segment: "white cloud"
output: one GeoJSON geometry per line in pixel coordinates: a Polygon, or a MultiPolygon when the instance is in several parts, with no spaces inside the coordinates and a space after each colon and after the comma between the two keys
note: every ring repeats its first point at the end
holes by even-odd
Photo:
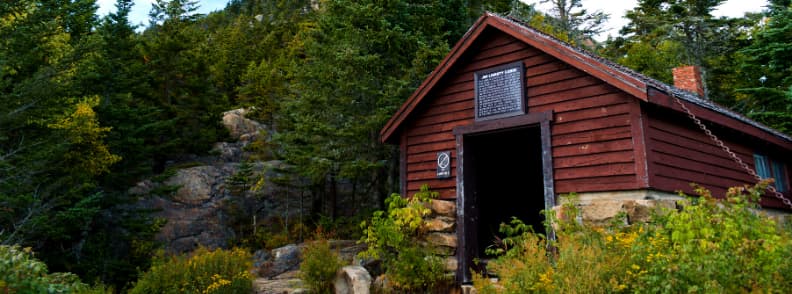
{"type": "MultiPolygon", "coordinates": [[[[637,0],[610,0],[606,1],[598,0],[584,0],[582,3],[584,8],[591,12],[599,10],[609,14],[610,18],[608,22],[605,26],[606,31],[595,38],[599,40],[605,40],[609,34],[613,36],[617,36],[619,30],[629,22],[624,16],[627,10],[630,10],[637,6],[637,0]]],[[[767,4],[766,0],[757,1],[757,0],[748,1],[742,0],[728,0],[712,13],[715,16],[721,16],[738,17],[743,16],[745,12],[760,12],[767,4]]],[[[547,3],[541,4],[539,0],[528,0],[523,2],[536,4],[537,8],[542,11],[549,11],[552,6],[547,3]]]]}

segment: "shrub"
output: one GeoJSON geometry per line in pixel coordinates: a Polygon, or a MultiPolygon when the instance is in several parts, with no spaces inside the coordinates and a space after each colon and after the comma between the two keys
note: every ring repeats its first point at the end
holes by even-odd
{"type": "Polygon", "coordinates": [[[429,187],[425,185],[411,199],[403,198],[397,194],[391,195],[386,201],[388,208],[387,212],[375,211],[370,221],[361,223],[363,230],[363,236],[360,241],[368,245],[367,251],[361,252],[361,257],[381,259],[385,273],[393,283],[396,288],[411,292],[417,292],[431,290],[439,285],[443,280],[443,266],[440,258],[432,254],[432,250],[421,242],[423,234],[424,217],[430,214],[430,210],[422,204],[437,197],[437,193],[429,191],[429,187]]]}
{"type": "Polygon", "coordinates": [[[15,246],[0,245],[0,293],[103,293],[106,291],[100,286],[93,289],[80,281],[79,277],[71,273],[48,273],[47,265],[33,257],[33,252],[28,248],[22,248],[15,246]]]}
{"type": "Polygon", "coordinates": [[[333,293],[333,282],[337,272],[343,265],[342,261],[337,253],[331,250],[328,241],[320,238],[319,240],[311,242],[303,249],[302,256],[303,260],[300,265],[301,276],[304,281],[312,293],[333,293]]]}
{"type": "Polygon", "coordinates": [[[167,257],[160,253],[151,268],[141,276],[129,293],[250,293],[252,289],[252,276],[249,271],[252,266],[251,254],[241,249],[226,250],[218,249],[214,251],[201,247],[189,255],[171,256],[167,257]]]}
{"type": "Polygon", "coordinates": [[[481,275],[474,276],[474,284],[481,293],[525,293],[529,292],[550,293],[654,292],[663,293],[698,292],[792,292],[792,283],[788,282],[792,276],[792,234],[757,209],[756,202],[765,189],[766,182],[749,188],[732,188],[722,200],[716,199],[705,189],[697,188],[698,197],[682,201],[682,209],[667,211],[657,214],[650,223],[626,226],[617,222],[602,228],[574,222],[574,208],[566,207],[573,215],[569,220],[556,220],[557,241],[548,241],[544,236],[516,228],[522,225],[518,220],[502,227],[502,231],[515,233],[504,241],[504,254],[488,264],[488,269],[500,278],[496,284],[481,275]]]}

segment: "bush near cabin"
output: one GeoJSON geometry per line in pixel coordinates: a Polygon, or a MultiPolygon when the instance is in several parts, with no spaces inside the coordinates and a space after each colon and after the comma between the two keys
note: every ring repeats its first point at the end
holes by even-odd
{"type": "Polygon", "coordinates": [[[757,209],[757,201],[768,184],[764,182],[752,187],[732,187],[724,198],[718,199],[701,187],[695,188],[700,197],[680,201],[682,209],[658,212],[649,223],[626,226],[623,222],[601,227],[575,223],[575,205],[565,207],[574,214],[567,219],[555,221],[557,240],[548,240],[542,235],[531,232],[528,227],[518,221],[502,225],[502,232],[511,234],[495,250],[503,254],[488,264],[488,270],[499,278],[497,283],[481,275],[474,277],[475,287],[482,293],[583,293],[628,292],[674,293],[687,292],[724,293],[762,292],[771,293],[792,293],[792,235],[788,226],[780,224],[757,209]]]}
{"type": "Polygon", "coordinates": [[[361,257],[382,260],[385,275],[393,287],[397,290],[409,293],[432,293],[441,291],[448,281],[444,275],[444,269],[441,258],[433,253],[431,246],[422,242],[424,233],[424,218],[430,214],[431,210],[425,207],[424,203],[438,197],[438,193],[430,190],[428,185],[423,185],[418,193],[409,198],[402,197],[398,194],[393,194],[386,199],[387,211],[375,211],[370,220],[362,223],[363,235],[360,242],[368,245],[367,251],[359,253],[361,257]]]}

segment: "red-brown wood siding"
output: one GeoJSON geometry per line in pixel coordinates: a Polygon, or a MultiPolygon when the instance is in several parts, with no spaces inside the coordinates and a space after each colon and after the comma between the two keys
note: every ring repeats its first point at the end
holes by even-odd
{"type": "Polygon", "coordinates": [[[554,168],[555,192],[559,193],[638,189],[631,124],[638,101],[625,93],[557,59],[503,33],[492,31],[489,35],[483,36],[469,50],[470,54],[463,56],[428,96],[425,104],[416,109],[404,129],[407,149],[406,170],[408,196],[414,194],[422,184],[428,184],[444,198],[456,197],[456,156],[455,139],[451,131],[454,127],[472,124],[474,120],[474,72],[494,66],[522,60],[525,66],[527,102],[529,112],[542,112],[552,110],[555,115],[551,127],[554,168]],[[448,179],[436,179],[436,154],[440,151],[452,151],[452,177],[448,179]]]}
{"type": "MultiPolygon", "coordinates": [[[[669,192],[682,191],[692,196],[693,190],[689,183],[697,183],[711,190],[714,195],[724,195],[728,188],[753,182],[752,177],[748,174],[737,164],[701,130],[697,128],[689,118],[663,110],[652,108],[648,113],[648,124],[646,129],[650,178],[650,187],[669,192]]],[[[737,143],[720,134],[720,138],[746,163],[753,165],[753,153],[752,149],[737,143]]]]}

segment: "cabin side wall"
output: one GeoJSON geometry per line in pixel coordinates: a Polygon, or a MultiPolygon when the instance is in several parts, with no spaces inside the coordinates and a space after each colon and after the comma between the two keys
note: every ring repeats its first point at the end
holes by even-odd
{"type": "MultiPolygon", "coordinates": [[[[690,183],[696,183],[708,189],[716,196],[721,196],[725,194],[729,187],[740,186],[747,184],[754,184],[756,180],[732,159],[730,155],[715,143],[696,125],[687,116],[654,106],[649,108],[646,132],[648,159],[650,175],[650,186],[656,189],[669,192],[682,191],[689,195],[695,195],[690,183]]],[[[779,153],[758,146],[758,140],[719,128],[712,131],[733,152],[745,163],[751,168],[755,168],[753,154],[758,151],[770,151],[771,156],[779,153]]],[[[778,206],[770,199],[764,199],[765,204],[771,206],[778,206]]]]}
{"type": "Polygon", "coordinates": [[[633,138],[643,138],[641,126],[637,128],[630,122],[641,121],[641,110],[636,99],[621,91],[549,55],[495,30],[483,32],[483,36],[467,51],[473,54],[463,55],[440,83],[429,95],[426,103],[416,110],[403,129],[402,143],[406,146],[405,170],[407,196],[417,192],[421,185],[428,184],[444,198],[448,199],[456,197],[456,148],[453,127],[474,124],[474,75],[476,71],[521,60],[525,66],[527,107],[529,113],[553,111],[554,117],[551,128],[555,189],[556,193],[631,190],[647,187],[643,142],[633,138]],[[451,179],[436,179],[436,156],[439,151],[452,151],[451,179]]]}

